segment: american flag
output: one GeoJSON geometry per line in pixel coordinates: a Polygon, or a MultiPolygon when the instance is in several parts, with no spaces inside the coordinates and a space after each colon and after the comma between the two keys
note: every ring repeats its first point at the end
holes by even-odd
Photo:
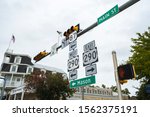
{"type": "Polygon", "coordinates": [[[12,35],[12,40],[14,44],[15,41],[15,37],[16,36],[12,35]]]}

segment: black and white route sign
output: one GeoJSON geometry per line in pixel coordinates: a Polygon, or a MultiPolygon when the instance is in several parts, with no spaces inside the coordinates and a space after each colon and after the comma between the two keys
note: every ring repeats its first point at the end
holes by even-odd
{"type": "Polygon", "coordinates": [[[98,61],[98,54],[96,46],[95,48],[89,51],[83,53],[83,66],[84,66],[94,63],[98,61]]]}
{"type": "Polygon", "coordinates": [[[68,71],[69,71],[79,68],[79,55],[77,55],[77,56],[68,60],[68,71]]]}
{"type": "Polygon", "coordinates": [[[69,44],[69,51],[74,50],[76,47],[77,49],[77,40],[75,40],[69,44]]]}
{"type": "Polygon", "coordinates": [[[74,50],[69,53],[69,59],[73,58],[73,57],[77,56],[77,49],[74,50]]]}
{"type": "Polygon", "coordinates": [[[77,79],[77,70],[75,69],[71,71],[69,71],[69,80],[73,80],[77,79]]]}
{"type": "Polygon", "coordinates": [[[96,64],[91,64],[93,65],[86,66],[85,69],[86,76],[88,76],[93,75],[97,73],[97,68],[96,64]]]}
{"type": "Polygon", "coordinates": [[[85,44],[83,48],[84,48],[84,52],[90,51],[91,50],[95,48],[95,40],[94,40],[90,42],[86,44],[85,44]]]}
{"type": "Polygon", "coordinates": [[[62,49],[69,45],[69,40],[67,40],[64,38],[63,40],[62,38],[61,47],[62,49]]]}
{"type": "Polygon", "coordinates": [[[69,36],[69,43],[70,43],[76,40],[77,38],[77,31],[72,32],[69,36]]]}

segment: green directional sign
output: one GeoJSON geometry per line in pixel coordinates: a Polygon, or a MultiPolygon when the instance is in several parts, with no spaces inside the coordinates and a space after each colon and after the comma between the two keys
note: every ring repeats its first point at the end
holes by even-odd
{"type": "Polygon", "coordinates": [[[75,88],[88,85],[93,84],[97,81],[95,81],[95,76],[91,76],[89,77],[88,77],[76,80],[70,82],[70,88],[75,88]]]}
{"type": "Polygon", "coordinates": [[[118,13],[119,11],[118,5],[115,6],[104,14],[97,19],[97,23],[100,24],[112,17],[118,13]]]}

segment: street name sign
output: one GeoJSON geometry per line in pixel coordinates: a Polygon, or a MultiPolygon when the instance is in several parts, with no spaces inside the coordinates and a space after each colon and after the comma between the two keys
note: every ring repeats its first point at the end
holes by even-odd
{"type": "Polygon", "coordinates": [[[70,88],[75,88],[88,85],[93,84],[95,84],[96,83],[95,76],[89,76],[91,77],[81,78],[83,79],[74,80],[70,82],[70,88]]]}
{"type": "Polygon", "coordinates": [[[93,75],[97,73],[97,69],[96,64],[91,64],[93,65],[88,65],[90,66],[85,67],[85,70],[86,76],[93,75]]]}
{"type": "Polygon", "coordinates": [[[84,66],[94,63],[98,61],[98,54],[96,46],[95,48],[89,51],[83,53],[83,66],[84,66]]]}
{"type": "Polygon", "coordinates": [[[112,17],[118,13],[119,11],[118,5],[115,6],[104,14],[97,19],[97,23],[100,24],[112,17]]]}
{"type": "Polygon", "coordinates": [[[69,71],[79,68],[79,55],[77,55],[77,56],[73,58],[68,60],[68,71],[69,71]]]}
{"type": "Polygon", "coordinates": [[[50,56],[51,56],[57,53],[57,51],[58,43],[55,43],[51,48],[51,52],[50,56]]]}
{"type": "Polygon", "coordinates": [[[73,80],[77,79],[77,70],[75,69],[71,71],[69,71],[69,80],[73,80]]]}

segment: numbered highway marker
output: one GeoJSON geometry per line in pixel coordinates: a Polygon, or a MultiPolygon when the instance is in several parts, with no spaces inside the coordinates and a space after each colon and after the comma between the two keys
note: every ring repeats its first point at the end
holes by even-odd
{"type": "Polygon", "coordinates": [[[73,58],[68,60],[68,71],[69,71],[79,68],[79,55],[77,55],[77,56],[73,58]]]}
{"type": "Polygon", "coordinates": [[[95,49],[93,49],[89,51],[83,53],[83,66],[84,66],[94,63],[98,61],[98,54],[96,46],[95,49]]]}

